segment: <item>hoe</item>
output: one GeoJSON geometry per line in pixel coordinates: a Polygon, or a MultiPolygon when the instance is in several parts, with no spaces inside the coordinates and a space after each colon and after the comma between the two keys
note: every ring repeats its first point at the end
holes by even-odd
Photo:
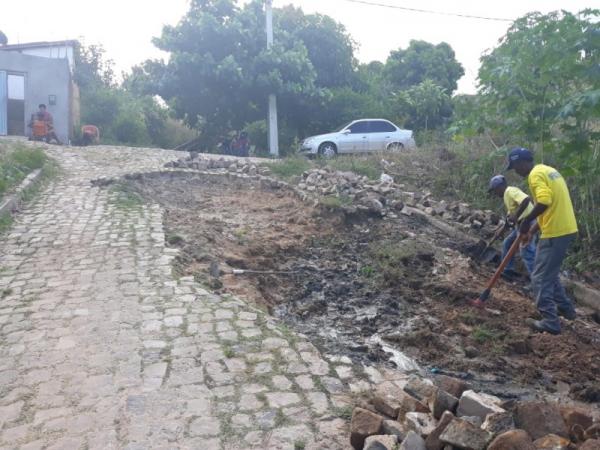
{"type": "Polygon", "coordinates": [[[538,225],[536,223],[531,229],[529,235],[519,235],[515,240],[504,258],[489,281],[485,289],[478,298],[471,301],[470,304],[476,307],[483,308],[486,301],[490,298],[491,291],[496,284],[506,266],[513,257],[519,248],[520,244],[528,239],[531,239],[538,229],[538,225]]]}

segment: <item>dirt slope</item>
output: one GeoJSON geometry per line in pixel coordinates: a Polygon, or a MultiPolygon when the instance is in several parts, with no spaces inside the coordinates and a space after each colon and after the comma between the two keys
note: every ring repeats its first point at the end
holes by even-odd
{"type": "Polygon", "coordinates": [[[503,397],[530,395],[532,388],[554,392],[571,390],[573,396],[589,401],[600,401],[600,386],[596,377],[600,370],[600,327],[584,309],[579,320],[566,323],[562,336],[532,335],[525,324],[525,317],[535,317],[535,308],[521,286],[502,282],[495,291],[488,310],[480,311],[470,307],[467,302],[478,295],[493,271],[493,267],[479,267],[471,261],[469,245],[445,234],[421,217],[399,214],[396,218],[386,219],[363,216],[350,216],[309,206],[281,189],[263,189],[249,180],[187,174],[165,176],[156,174],[133,182],[133,188],[149,199],[160,203],[167,209],[166,222],[169,244],[183,249],[177,268],[182,274],[193,274],[215,289],[242,295],[265,307],[320,343],[329,353],[344,353],[356,361],[398,362],[389,348],[405,352],[427,368],[464,377],[503,397]],[[231,275],[233,268],[287,273],[231,275]]]}

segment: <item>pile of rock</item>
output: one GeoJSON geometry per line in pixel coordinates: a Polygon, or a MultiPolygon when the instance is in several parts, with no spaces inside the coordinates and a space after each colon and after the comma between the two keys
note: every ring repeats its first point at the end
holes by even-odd
{"type": "MultiPolygon", "coordinates": [[[[407,191],[405,185],[396,183],[391,177],[384,174],[378,182],[349,171],[340,171],[326,167],[308,170],[294,180],[289,186],[293,190],[302,198],[320,199],[333,197],[339,199],[338,206],[348,214],[360,212],[378,216],[394,215],[400,213],[411,215],[411,210],[419,210],[430,216],[437,216],[447,222],[453,222],[463,229],[483,229],[485,235],[489,235],[492,227],[496,227],[500,221],[500,216],[489,210],[484,211],[472,209],[468,203],[457,202],[435,201],[430,192],[415,192],[407,191]]],[[[198,153],[191,153],[188,157],[168,163],[166,167],[239,174],[243,175],[268,177],[271,172],[267,165],[255,164],[252,160],[228,157],[219,157],[198,153]]]]}
{"type": "Polygon", "coordinates": [[[183,168],[204,171],[211,171],[218,170],[226,172],[245,174],[252,176],[259,175],[267,175],[271,172],[268,167],[255,164],[246,159],[242,159],[229,157],[210,157],[204,154],[198,153],[190,153],[188,157],[167,163],[164,167],[175,168],[183,168]]]}
{"type": "Polygon", "coordinates": [[[346,172],[338,171],[328,168],[312,169],[303,173],[297,185],[300,190],[322,196],[332,196],[344,199],[348,209],[354,208],[366,210],[384,215],[394,210],[402,212],[406,207],[419,209],[431,216],[438,216],[447,221],[457,222],[467,229],[471,228],[480,229],[487,225],[494,226],[499,225],[500,217],[490,210],[485,211],[472,209],[468,203],[439,201],[434,200],[429,192],[414,192],[406,191],[404,185],[394,183],[391,177],[382,176],[382,181],[374,181],[353,172],[346,172]]]}
{"type": "Polygon", "coordinates": [[[594,422],[591,414],[584,410],[572,407],[560,407],[555,404],[541,401],[505,402],[496,397],[471,390],[465,381],[445,376],[439,376],[433,381],[412,377],[407,381],[386,381],[378,385],[371,401],[363,407],[355,408],[352,415],[350,443],[354,449],[377,450],[454,450],[564,450],[577,448],[587,450],[600,450],[600,422],[594,422]]]}

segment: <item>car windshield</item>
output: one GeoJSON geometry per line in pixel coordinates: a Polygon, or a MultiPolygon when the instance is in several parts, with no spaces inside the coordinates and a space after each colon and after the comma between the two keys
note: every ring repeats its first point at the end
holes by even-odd
{"type": "Polygon", "coordinates": [[[348,122],[343,125],[343,126],[336,128],[334,132],[340,132],[346,128],[352,123],[354,122],[348,122]]]}

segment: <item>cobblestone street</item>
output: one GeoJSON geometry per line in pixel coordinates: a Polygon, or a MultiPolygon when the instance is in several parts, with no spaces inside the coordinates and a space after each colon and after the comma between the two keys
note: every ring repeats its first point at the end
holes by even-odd
{"type": "Polygon", "coordinates": [[[111,189],[92,187],[90,180],[162,167],[164,163],[182,155],[169,151],[107,147],[72,148],[50,147],[48,153],[62,166],[62,174],[17,215],[11,230],[0,238],[0,447],[8,449],[260,449],[343,448],[347,438],[345,421],[338,417],[349,397],[339,375],[351,370],[340,361],[325,360],[312,344],[238,298],[213,295],[189,278],[175,278],[170,264],[177,251],[166,247],[161,208],[156,205],[121,205],[111,189]]]}

